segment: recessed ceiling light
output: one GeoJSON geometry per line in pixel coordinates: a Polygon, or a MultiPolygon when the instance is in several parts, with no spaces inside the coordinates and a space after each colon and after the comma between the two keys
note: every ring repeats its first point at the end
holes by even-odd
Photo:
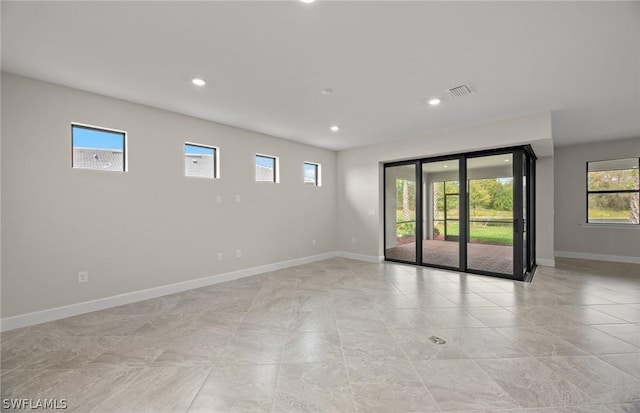
{"type": "Polygon", "coordinates": [[[333,93],[333,89],[331,88],[325,88],[321,90],[321,93],[324,95],[329,95],[333,93]]]}
{"type": "Polygon", "coordinates": [[[316,0],[300,0],[301,2],[309,4],[314,2],[316,0]]]}
{"type": "Polygon", "coordinates": [[[505,159],[504,162],[510,162],[510,159],[505,159]]]}
{"type": "Polygon", "coordinates": [[[443,165],[444,168],[448,168],[448,165],[443,165]]]}
{"type": "Polygon", "coordinates": [[[430,99],[428,103],[433,106],[438,105],[441,103],[441,100],[437,98],[430,99]]]}
{"type": "Polygon", "coordinates": [[[203,79],[199,78],[193,78],[192,81],[193,84],[199,86],[204,86],[206,83],[207,82],[203,79]]]}
{"type": "Polygon", "coordinates": [[[332,132],[336,132],[340,130],[340,127],[336,125],[334,125],[330,127],[330,129],[332,132]]]}

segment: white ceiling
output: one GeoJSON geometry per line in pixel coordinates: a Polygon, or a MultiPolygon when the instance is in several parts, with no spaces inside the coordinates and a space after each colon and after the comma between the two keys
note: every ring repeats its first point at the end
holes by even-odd
{"type": "Polygon", "coordinates": [[[288,2],[16,2],[2,1],[2,70],[332,149],[343,149],[551,110],[555,145],[640,136],[640,2],[439,2],[361,1],[343,2],[318,0],[314,3],[288,2]],[[462,98],[447,98],[446,89],[468,82],[476,93],[462,98]],[[206,87],[198,88],[189,82],[196,75],[209,80],[206,87]],[[436,95],[444,101],[439,107],[431,107],[425,102],[436,95]],[[342,128],[337,134],[328,130],[334,122],[342,128]],[[322,88],[333,88],[332,95],[321,95],[322,88]]]}

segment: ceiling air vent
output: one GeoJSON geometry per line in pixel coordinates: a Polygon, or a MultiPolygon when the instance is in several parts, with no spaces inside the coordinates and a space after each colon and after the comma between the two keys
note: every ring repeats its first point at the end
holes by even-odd
{"type": "Polygon", "coordinates": [[[473,92],[468,84],[465,84],[458,86],[448,89],[450,96],[455,97],[460,97],[469,95],[473,93],[473,92]]]}

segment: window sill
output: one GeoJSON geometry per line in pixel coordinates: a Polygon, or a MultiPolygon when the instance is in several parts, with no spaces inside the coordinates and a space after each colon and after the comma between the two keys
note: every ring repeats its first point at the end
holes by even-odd
{"type": "Polygon", "coordinates": [[[615,229],[636,230],[640,230],[640,225],[634,224],[618,224],[604,223],[600,224],[596,223],[581,223],[579,227],[586,228],[611,229],[615,229]]]}

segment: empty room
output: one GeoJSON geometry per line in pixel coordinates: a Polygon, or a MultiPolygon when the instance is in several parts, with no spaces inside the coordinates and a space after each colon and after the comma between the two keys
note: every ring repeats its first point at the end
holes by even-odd
{"type": "Polygon", "coordinates": [[[144,412],[191,413],[220,412],[427,412],[640,413],[640,1],[531,2],[445,1],[1,1],[0,272],[0,382],[2,411],[144,412]]]}

